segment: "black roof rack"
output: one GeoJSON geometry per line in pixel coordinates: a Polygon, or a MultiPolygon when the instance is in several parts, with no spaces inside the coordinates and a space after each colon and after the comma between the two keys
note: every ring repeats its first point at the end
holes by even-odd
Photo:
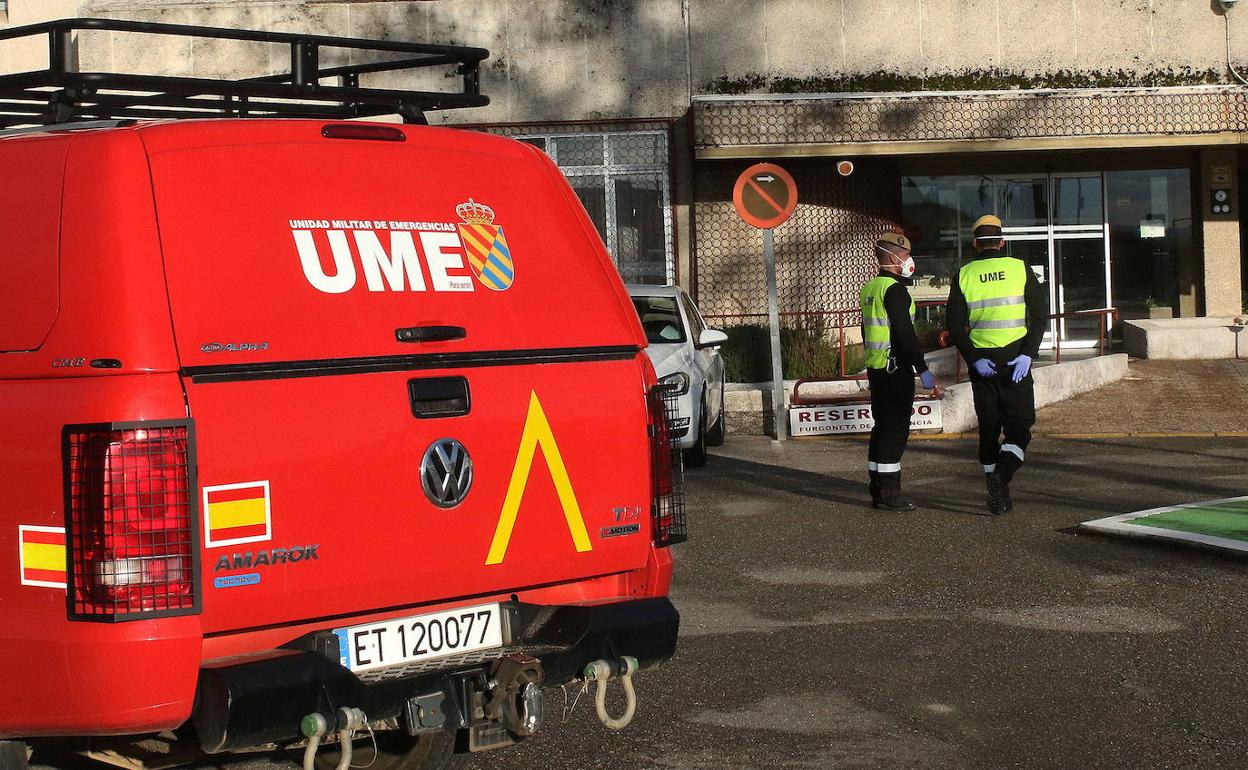
{"type": "Polygon", "coordinates": [[[0,75],[0,127],[59,124],[80,121],[157,118],[252,117],[294,117],[341,119],[397,114],[410,123],[425,123],[424,111],[484,106],[490,101],[479,92],[480,63],[490,55],[482,48],[116,20],[74,18],[0,30],[0,42],[43,35],[48,41],[48,69],[0,75]],[[108,31],[289,45],[291,66],[288,72],[235,80],[227,79],[75,71],[74,31],[108,31]],[[454,74],[462,76],[462,90],[450,92],[414,91],[360,87],[360,75],[411,70],[431,67],[454,67],[454,74]],[[394,54],[394,59],[326,68],[320,64],[320,48],[350,49],[367,55],[394,54]],[[332,86],[321,81],[336,78],[332,86]]]}

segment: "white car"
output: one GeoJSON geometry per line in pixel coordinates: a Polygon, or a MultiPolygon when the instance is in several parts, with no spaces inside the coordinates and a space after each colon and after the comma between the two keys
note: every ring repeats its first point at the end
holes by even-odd
{"type": "Polygon", "coordinates": [[[672,427],[684,451],[685,465],[701,467],[706,461],[706,447],[721,445],[725,438],[724,380],[724,364],[717,348],[729,339],[722,331],[707,328],[696,306],[683,290],[676,286],[630,285],[628,290],[633,299],[649,343],[647,350],[660,381],[678,395],[678,416],[672,427]]]}

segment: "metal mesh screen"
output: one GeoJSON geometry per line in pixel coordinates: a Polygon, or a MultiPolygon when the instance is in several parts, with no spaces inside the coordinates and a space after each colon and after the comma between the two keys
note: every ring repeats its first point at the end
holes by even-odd
{"type": "Polygon", "coordinates": [[[68,589],[71,615],[83,618],[115,620],[197,610],[199,603],[197,515],[194,472],[189,425],[150,424],[138,426],[73,426],[65,428],[65,471],[68,518],[68,589]]]}
{"type": "Polygon", "coordinates": [[[590,127],[552,127],[543,132],[542,127],[510,128],[505,133],[545,151],[562,170],[590,216],[625,281],[631,283],[667,284],[675,280],[675,258],[671,195],[671,178],[669,146],[670,128],[664,124],[661,130],[639,128],[635,130],[594,130],[590,127]]]}
{"type": "Polygon", "coordinates": [[[683,458],[676,435],[670,428],[679,414],[678,397],[676,390],[659,385],[652,388],[648,395],[651,417],[652,484],[652,530],[655,546],[667,546],[686,541],[687,535],[683,485],[683,458]]]}
{"type": "Polygon", "coordinates": [[[1197,87],[1183,88],[1001,93],[964,95],[912,95],[863,98],[822,98],[695,101],[695,144],[698,148],[801,143],[831,143],[1100,136],[1190,134],[1248,130],[1248,93],[1237,87],[1197,87]]]}
{"type": "MultiPolygon", "coordinates": [[[[862,162],[850,177],[839,177],[833,160],[783,160],[782,165],[795,177],[800,201],[792,218],[775,230],[778,297],[781,312],[857,311],[860,286],[877,271],[873,242],[881,231],[896,229],[900,216],[900,194],[897,169],[889,160],[862,162]]],[[[696,286],[698,306],[713,325],[730,325],[744,321],[765,323],[767,308],[766,277],[762,262],[762,232],[744,223],[734,210],[731,199],[734,180],[749,164],[745,162],[700,161],[695,172],[696,286]]],[[[845,323],[857,325],[858,318],[847,318],[845,323]]]]}

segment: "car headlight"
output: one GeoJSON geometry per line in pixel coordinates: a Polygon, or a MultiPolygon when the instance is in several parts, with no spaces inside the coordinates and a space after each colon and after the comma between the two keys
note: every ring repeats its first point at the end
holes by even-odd
{"type": "Polygon", "coordinates": [[[658,383],[670,393],[676,395],[683,395],[688,393],[690,386],[690,378],[686,373],[680,372],[676,372],[660,379],[658,383]]]}

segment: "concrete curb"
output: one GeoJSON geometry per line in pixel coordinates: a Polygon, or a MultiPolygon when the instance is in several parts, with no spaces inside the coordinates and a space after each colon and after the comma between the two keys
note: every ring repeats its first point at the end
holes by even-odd
{"type": "MultiPolygon", "coordinates": [[[[1069,398],[1124,378],[1128,371],[1128,357],[1124,353],[1037,367],[1033,370],[1037,408],[1069,398]]],[[[770,383],[752,384],[730,384],[726,387],[725,398],[730,433],[742,435],[769,435],[774,430],[770,407],[770,383]]],[[[970,383],[965,382],[943,388],[943,416],[944,428],[941,434],[925,434],[931,437],[972,432],[977,429],[970,383]]],[[[801,389],[804,395],[828,396],[862,394],[866,398],[866,381],[849,380],[824,383],[801,389]]],[[[926,355],[929,366],[944,382],[952,378],[957,355],[952,348],[926,355]]],[[[791,398],[794,381],[785,381],[786,399],[791,398]]]]}

